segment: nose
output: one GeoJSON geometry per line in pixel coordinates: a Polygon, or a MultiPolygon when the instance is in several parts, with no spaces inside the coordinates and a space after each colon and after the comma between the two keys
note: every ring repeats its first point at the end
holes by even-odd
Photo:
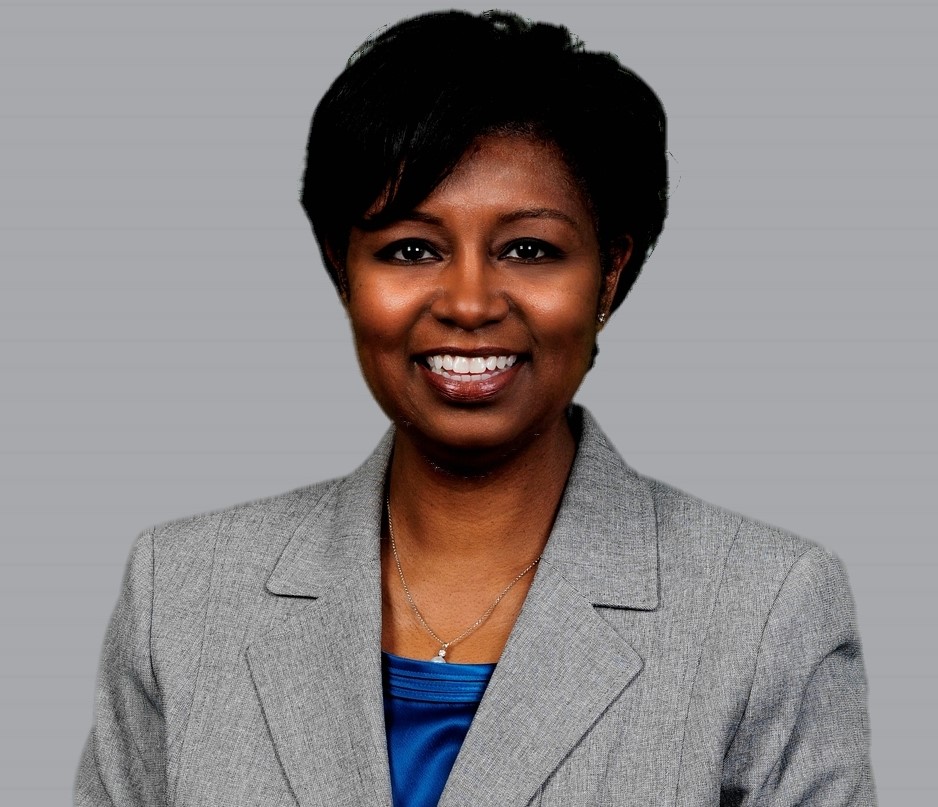
{"type": "Polygon", "coordinates": [[[504,319],[509,311],[509,302],[502,288],[498,270],[486,253],[465,251],[457,253],[441,271],[439,292],[431,306],[431,313],[440,321],[467,330],[475,330],[504,319]]]}

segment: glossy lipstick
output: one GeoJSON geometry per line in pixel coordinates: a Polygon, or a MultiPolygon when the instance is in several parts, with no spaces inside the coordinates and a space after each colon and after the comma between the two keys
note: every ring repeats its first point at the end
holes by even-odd
{"type": "Polygon", "coordinates": [[[484,402],[496,396],[514,380],[523,362],[517,354],[501,348],[486,348],[469,351],[447,348],[418,357],[417,364],[423,377],[430,386],[445,398],[455,402],[465,403],[484,402]]]}

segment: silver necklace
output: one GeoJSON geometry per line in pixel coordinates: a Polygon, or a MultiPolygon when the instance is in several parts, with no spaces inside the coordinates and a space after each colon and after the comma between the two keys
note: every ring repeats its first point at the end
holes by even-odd
{"type": "Polygon", "coordinates": [[[386,502],[389,539],[398,574],[408,603],[419,623],[426,631],[440,646],[439,652],[429,660],[433,662],[442,663],[446,662],[445,656],[450,648],[476,631],[491,615],[498,604],[511,589],[518,582],[539,563],[541,556],[539,556],[525,567],[499,594],[488,608],[475,622],[456,637],[448,642],[441,639],[433,630],[426,621],[415,603],[405,579],[402,569],[395,541],[388,495],[386,502]]]}

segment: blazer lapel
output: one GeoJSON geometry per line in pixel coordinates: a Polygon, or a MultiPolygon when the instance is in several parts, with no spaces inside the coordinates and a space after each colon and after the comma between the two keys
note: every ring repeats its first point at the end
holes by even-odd
{"type": "Polygon", "coordinates": [[[475,717],[441,799],[440,807],[527,805],[540,786],[609,705],[639,672],[643,663],[639,655],[596,614],[588,601],[579,598],[556,568],[543,561],[522,612],[475,717]]]}
{"type": "Polygon", "coordinates": [[[362,468],[340,482],[296,531],[267,583],[268,590],[279,595],[310,600],[291,618],[284,630],[254,641],[248,649],[249,665],[277,753],[295,796],[301,805],[332,807],[338,804],[391,805],[384,723],[380,651],[381,595],[379,554],[382,492],[392,438],[390,432],[362,468]]]}
{"type": "Polygon", "coordinates": [[[527,598],[464,743],[440,801],[440,807],[527,805],[540,787],[606,709],[641,671],[642,658],[602,615],[603,607],[653,610],[658,605],[657,534],[652,496],[644,480],[627,467],[587,412],[577,409],[573,417],[582,416],[582,429],[577,456],[554,527],[527,598]]]}
{"type": "Polygon", "coordinates": [[[251,671],[278,755],[295,796],[303,807],[349,803],[373,805],[391,804],[384,734],[379,645],[379,633],[372,629],[370,611],[373,607],[370,595],[360,585],[340,596],[323,596],[297,619],[293,630],[254,643],[247,653],[251,671]]]}
{"type": "MultiPolygon", "coordinates": [[[[440,807],[525,805],[599,717],[641,671],[643,659],[602,615],[603,608],[655,609],[658,603],[657,534],[652,496],[646,482],[627,466],[586,411],[574,406],[570,419],[580,433],[577,455],[553,529],[527,598],[442,794],[440,807]]],[[[385,475],[393,440],[392,429],[362,468],[337,483],[294,534],[266,585],[273,594],[309,600],[280,632],[254,641],[247,651],[250,668],[281,763],[301,806],[341,804],[391,805],[383,709],[380,649],[380,533],[385,475]]]]}

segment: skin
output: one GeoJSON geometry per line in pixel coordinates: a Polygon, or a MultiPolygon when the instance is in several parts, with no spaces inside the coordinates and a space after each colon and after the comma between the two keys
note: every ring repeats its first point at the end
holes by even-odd
{"type": "MultiPolygon", "coordinates": [[[[443,639],[452,639],[474,622],[522,569],[539,555],[546,543],[575,453],[575,443],[564,414],[588,368],[601,314],[608,311],[627,251],[617,257],[612,271],[602,276],[594,222],[587,204],[556,147],[518,135],[482,138],[409,218],[376,231],[352,228],[346,264],[348,287],[345,302],[363,375],[377,401],[398,428],[389,475],[389,493],[396,541],[408,587],[427,621],[443,639]],[[426,355],[518,355],[517,365],[487,382],[464,383],[432,374],[426,365],[426,355]]],[[[439,647],[418,623],[407,603],[387,540],[383,542],[383,649],[401,656],[428,659],[439,647]]],[[[448,662],[496,662],[535,574],[529,572],[506,596],[483,627],[448,651],[448,662]]]]}

